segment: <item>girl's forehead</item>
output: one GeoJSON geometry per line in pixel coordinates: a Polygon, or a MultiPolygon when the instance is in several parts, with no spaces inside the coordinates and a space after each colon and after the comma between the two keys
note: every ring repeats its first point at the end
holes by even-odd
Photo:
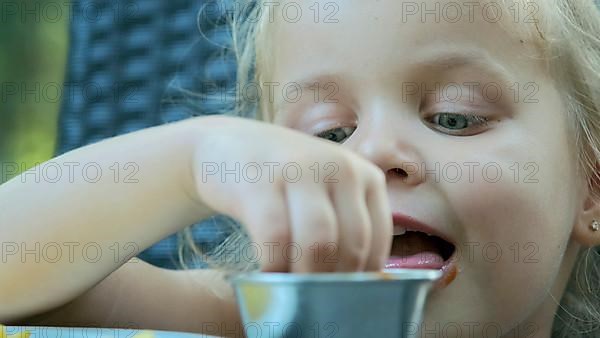
{"type": "Polygon", "coordinates": [[[310,27],[324,29],[354,26],[358,29],[370,31],[405,29],[416,27],[430,30],[436,28],[442,31],[452,26],[467,27],[474,29],[481,28],[482,24],[489,26],[502,26],[506,33],[514,37],[526,35],[532,37],[533,30],[540,28],[537,24],[548,9],[549,2],[542,2],[519,0],[486,0],[457,2],[452,0],[436,0],[418,1],[390,0],[285,0],[275,2],[263,1],[260,14],[263,20],[275,24],[270,26],[285,26],[306,29],[310,27]]]}
{"type": "Polygon", "coordinates": [[[363,0],[359,1],[284,1],[279,8],[272,8],[274,15],[267,32],[276,48],[269,64],[274,78],[281,81],[297,79],[308,72],[318,74],[337,73],[361,77],[368,73],[374,76],[392,72],[401,72],[417,65],[448,67],[464,64],[469,64],[503,74],[509,79],[512,74],[519,73],[537,63],[541,65],[541,59],[535,57],[538,53],[536,36],[526,33],[535,12],[514,1],[512,7],[497,1],[462,2],[442,1],[363,0]]]}

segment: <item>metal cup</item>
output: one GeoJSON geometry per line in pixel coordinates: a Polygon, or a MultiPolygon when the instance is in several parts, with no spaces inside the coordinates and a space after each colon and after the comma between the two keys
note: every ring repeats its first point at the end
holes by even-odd
{"type": "Polygon", "coordinates": [[[382,272],[330,273],[313,273],[307,274],[254,272],[234,277],[233,282],[247,338],[266,337],[271,338],[286,337],[302,338],[331,337],[355,338],[372,337],[386,338],[413,337],[417,335],[422,319],[425,302],[435,280],[441,277],[441,271],[420,269],[387,269],[382,272]]]}

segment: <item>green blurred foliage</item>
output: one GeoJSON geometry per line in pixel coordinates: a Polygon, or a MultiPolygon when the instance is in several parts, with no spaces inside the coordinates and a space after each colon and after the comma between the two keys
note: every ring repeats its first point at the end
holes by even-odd
{"type": "Polygon", "coordinates": [[[60,107],[60,96],[64,77],[68,44],[68,27],[69,21],[68,8],[62,1],[40,0],[13,0],[0,2],[0,101],[0,162],[17,162],[22,170],[33,166],[52,157],[55,149],[58,114],[60,107]],[[60,8],[60,12],[55,9],[60,8]]]}

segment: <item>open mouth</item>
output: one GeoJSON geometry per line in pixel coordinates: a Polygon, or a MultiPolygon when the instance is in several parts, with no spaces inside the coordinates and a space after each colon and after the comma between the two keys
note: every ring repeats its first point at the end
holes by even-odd
{"type": "Polygon", "coordinates": [[[390,259],[386,268],[410,268],[441,269],[445,265],[452,256],[455,251],[455,245],[437,236],[414,230],[408,230],[402,234],[394,235],[392,245],[390,259]]]}
{"type": "Polygon", "coordinates": [[[413,217],[399,212],[393,212],[394,233],[390,256],[385,266],[386,269],[434,269],[442,271],[442,277],[436,281],[434,288],[444,288],[454,281],[461,270],[458,265],[456,257],[458,255],[455,243],[452,239],[436,228],[413,217]]]}

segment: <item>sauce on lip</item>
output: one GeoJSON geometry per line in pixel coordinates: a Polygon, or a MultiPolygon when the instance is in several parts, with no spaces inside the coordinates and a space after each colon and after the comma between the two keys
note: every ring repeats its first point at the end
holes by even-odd
{"type": "Polygon", "coordinates": [[[455,280],[459,271],[459,270],[456,264],[452,264],[442,267],[443,276],[436,282],[436,287],[443,288],[447,286],[455,280]]]}

